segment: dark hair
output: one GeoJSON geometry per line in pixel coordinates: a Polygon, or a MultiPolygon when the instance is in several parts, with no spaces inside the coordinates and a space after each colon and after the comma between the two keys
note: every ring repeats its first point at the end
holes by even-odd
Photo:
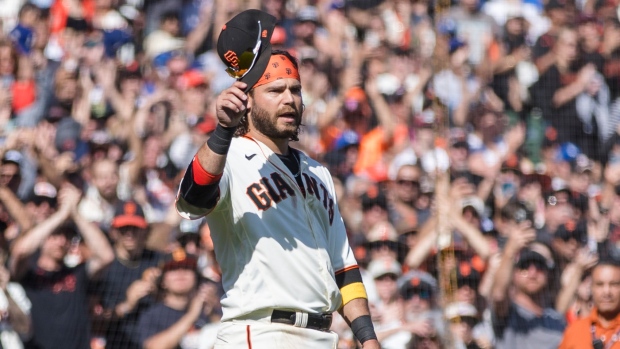
{"type": "Polygon", "coordinates": [[[608,257],[609,258],[603,258],[597,262],[597,263],[592,269],[592,271],[597,268],[600,267],[604,266],[608,266],[616,268],[620,268],[620,261],[619,261],[616,259],[608,257]]]}
{"type": "Polygon", "coordinates": [[[168,21],[173,20],[180,21],[180,17],[178,11],[174,10],[163,12],[160,18],[160,23],[164,23],[168,21]]]}
{"type": "Polygon", "coordinates": [[[533,212],[525,203],[515,200],[511,200],[501,209],[500,213],[500,217],[504,220],[508,221],[512,220],[518,223],[528,220],[533,223],[534,221],[533,212]]]}
{"type": "MultiPolygon", "coordinates": [[[[242,117],[238,126],[235,132],[234,136],[237,137],[243,136],[249,132],[249,122],[247,116],[247,109],[246,112],[242,117]]],[[[273,50],[271,54],[272,56],[277,55],[283,55],[289,59],[292,63],[295,69],[299,69],[299,67],[297,59],[287,51],[283,50],[273,50]]],[[[299,141],[299,126],[296,132],[293,136],[289,137],[291,141],[299,141]]],[[[253,97],[254,89],[253,87],[248,91],[248,95],[253,97]]]]}
{"type": "Polygon", "coordinates": [[[33,4],[31,3],[26,3],[21,7],[19,11],[18,16],[20,18],[27,12],[31,11],[36,12],[40,12],[39,8],[33,4]]]}

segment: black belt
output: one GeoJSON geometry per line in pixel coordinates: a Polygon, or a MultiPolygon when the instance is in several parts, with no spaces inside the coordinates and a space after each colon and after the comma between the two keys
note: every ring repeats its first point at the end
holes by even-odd
{"type": "Polygon", "coordinates": [[[296,326],[301,327],[323,331],[329,331],[332,321],[332,314],[307,314],[308,317],[307,322],[304,327],[302,319],[297,319],[297,315],[296,312],[280,310],[273,310],[271,318],[271,322],[286,324],[296,326]]]}

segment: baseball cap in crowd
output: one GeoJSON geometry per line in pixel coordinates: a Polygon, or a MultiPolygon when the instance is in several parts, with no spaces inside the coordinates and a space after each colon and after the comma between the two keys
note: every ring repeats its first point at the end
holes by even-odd
{"type": "Polygon", "coordinates": [[[383,259],[374,260],[369,263],[367,270],[371,276],[375,279],[379,278],[386,275],[393,275],[397,278],[401,276],[402,272],[402,268],[400,264],[396,260],[388,258],[383,259]]]}
{"type": "Polygon", "coordinates": [[[475,289],[476,289],[481,279],[481,274],[485,267],[484,262],[479,256],[475,256],[472,258],[467,260],[463,260],[458,263],[456,270],[456,275],[457,287],[461,287],[467,285],[475,289]]]}
{"type": "MultiPolygon", "coordinates": [[[[118,50],[124,45],[133,42],[133,37],[131,33],[125,30],[117,29],[110,30],[103,30],[103,41],[105,48],[105,53],[107,57],[115,57],[118,50]]],[[[113,10],[109,12],[114,12],[113,10]]]]}
{"type": "Polygon", "coordinates": [[[184,249],[188,243],[193,242],[196,246],[200,246],[201,237],[199,233],[203,220],[199,219],[200,220],[182,220],[179,226],[179,232],[176,238],[177,241],[184,249]]]}
{"type": "Polygon", "coordinates": [[[197,270],[198,260],[196,256],[188,254],[181,248],[176,248],[173,252],[168,254],[164,257],[160,263],[160,267],[163,273],[164,272],[181,269],[197,270]]]}
{"type": "Polygon", "coordinates": [[[59,227],[52,231],[51,235],[63,235],[69,240],[78,235],[78,230],[76,226],[73,222],[69,221],[64,223],[60,226],[59,227]]]}
{"type": "Polygon", "coordinates": [[[23,159],[23,156],[19,151],[10,149],[12,150],[10,150],[6,151],[3,156],[2,161],[3,164],[12,163],[17,165],[20,166],[23,159]]]}
{"type": "Polygon", "coordinates": [[[335,140],[334,145],[334,150],[339,150],[347,148],[351,146],[358,146],[360,142],[360,139],[356,132],[355,132],[351,130],[346,130],[348,131],[345,131],[335,140]]]}
{"type": "Polygon", "coordinates": [[[76,121],[72,118],[63,118],[58,124],[56,134],[55,143],[56,147],[60,152],[73,151],[78,148],[78,144],[80,140],[81,130],[81,125],[76,121]]]}
{"type": "Polygon", "coordinates": [[[175,49],[177,50],[172,50],[161,53],[157,55],[153,58],[153,66],[157,69],[162,69],[167,68],[168,63],[174,59],[179,58],[184,59],[188,59],[183,51],[179,49],[175,49]]]}
{"type": "Polygon", "coordinates": [[[546,5],[545,8],[545,10],[564,9],[567,5],[566,1],[564,0],[549,0],[546,5]]]}
{"type": "Polygon", "coordinates": [[[427,109],[423,111],[414,116],[414,127],[419,128],[431,128],[434,126],[435,122],[435,113],[431,109],[427,109]]]}
{"type": "Polygon", "coordinates": [[[477,321],[479,316],[476,307],[471,304],[464,302],[454,302],[447,305],[444,312],[445,316],[448,321],[463,320],[467,318],[477,321]]]}
{"type": "Polygon", "coordinates": [[[140,71],[140,67],[138,62],[135,61],[131,63],[123,66],[119,69],[118,74],[119,81],[130,79],[141,79],[142,77],[142,72],[140,71]]]}
{"type": "Polygon", "coordinates": [[[296,49],[296,56],[297,58],[301,63],[312,62],[318,57],[318,52],[315,47],[305,46],[304,47],[300,47],[296,49]]]}
{"type": "Polygon", "coordinates": [[[242,12],[235,16],[223,26],[217,42],[217,51],[220,58],[227,67],[226,71],[232,76],[248,85],[247,90],[249,90],[256,84],[263,74],[267,66],[271,56],[272,47],[270,42],[276,22],[276,18],[268,13],[255,9],[251,9],[242,12]]]}
{"type": "Polygon", "coordinates": [[[367,241],[367,245],[371,248],[377,246],[386,245],[393,249],[397,249],[400,245],[399,236],[395,228],[392,224],[388,222],[383,221],[377,223],[371,227],[366,236],[367,241]]]}
{"type": "Polygon", "coordinates": [[[467,140],[467,131],[462,128],[451,128],[450,131],[449,142],[451,147],[456,148],[460,148],[469,149],[469,144],[467,140]]]}
{"type": "Polygon", "coordinates": [[[89,140],[89,146],[91,147],[91,151],[100,149],[105,148],[113,143],[114,141],[111,134],[107,130],[103,129],[104,130],[99,130],[93,131],[89,140]]]}
{"type": "Polygon", "coordinates": [[[555,264],[551,256],[544,256],[542,251],[535,245],[533,245],[528,248],[523,249],[520,253],[514,266],[518,269],[528,269],[530,265],[535,265],[538,269],[543,270],[550,270],[554,268],[555,264]]]}
{"type": "Polygon", "coordinates": [[[466,45],[468,44],[464,41],[457,38],[452,38],[449,43],[449,54],[452,54],[461,48],[468,46],[466,45]]]}
{"type": "Polygon", "coordinates": [[[436,294],[437,282],[433,276],[428,273],[416,270],[413,270],[402,276],[398,281],[400,294],[404,299],[409,300],[415,295],[419,296],[423,299],[429,300],[436,294]]]}
{"type": "Polygon", "coordinates": [[[566,142],[561,144],[557,151],[556,155],[555,160],[559,162],[574,162],[581,153],[581,150],[573,143],[569,142],[566,142]]]}
{"type": "Polygon", "coordinates": [[[155,60],[159,57],[166,54],[171,52],[175,52],[182,49],[184,46],[185,41],[183,39],[170,37],[169,35],[159,35],[156,39],[148,41],[148,45],[146,45],[145,50],[146,56],[155,60]]]}
{"type": "Polygon", "coordinates": [[[319,21],[319,14],[318,9],[314,6],[308,5],[303,7],[297,12],[296,17],[296,21],[301,22],[311,22],[318,23],[319,21]]]}
{"type": "Polygon", "coordinates": [[[593,161],[588,158],[585,154],[580,154],[575,158],[575,162],[571,163],[572,171],[579,174],[587,172],[592,172],[593,168],[593,161]]]}
{"type": "Polygon", "coordinates": [[[522,187],[532,183],[538,183],[541,187],[543,193],[549,192],[551,189],[551,184],[552,180],[550,176],[545,174],[535,173],[531,173],[527,174],[524,174],[521,178],[522,187]]]}
{"type": "Polygon", "coordinates": [[[365,103],[367,101],[367,97],[364,89],[358,86],[356,86],[349,89],[345,94],[344,108],[350,112],[358,110],[361,104],[365,103]]]}
{"type": "Polygon", "coordinates": [[[581,220],[577,222],[571,219],[565,223],[559,226],[554,234],[555,238],[561,239],[564,241],[569,241],[570,239],[574,239],[580,244],[586,244],[588,239],[587,232],[587,225],[585,220],[581,220]]]}
{"type": "Polygon", "coordinates": [[[32,194],[29,201],[32,202],[37,206],[44,202],[48,202],[51,207],[55,207],[57,203],[57,191],[55,187],[51,183],[47,182],[39,182],[34,185],[32,194]]]}
{"type": "Polygon", "coordinates": [[[202,72],[195,70],[189,70],[182,74],[178,81],[178,87],[183,90],[185,90],[201,86],[207,86],[207,81],[205,76],[202,72]]]}
{"type": "Polygon", "coordinates": [[[375,206],[378,206],[386,210],[388,206],[387,202],[387,198],[383,192],[379,189],[375,187],[371,187],[360,197],[361,201],[362,210],[365,211],[369,210],[375,206]]]}
{"type": "Polygon", "coordinates": [[[132,226],[144,229],[148,228],[148,224],[145,218],[145,214],[141,206],[134,201],[121,201],[116,205],[114,217],[112,221],[112,228],[119,228],[128,226],[132,226]]]}
{"type": "Polygon", "coordinates": [[[461,206],[464,211],[467,208],[473,208],[475,212],[478,216],[478,218],[481,218],[485,216],[485,206],[483,201],[477,196],[468,196],[463,199],[461,203],[461,206]]]}

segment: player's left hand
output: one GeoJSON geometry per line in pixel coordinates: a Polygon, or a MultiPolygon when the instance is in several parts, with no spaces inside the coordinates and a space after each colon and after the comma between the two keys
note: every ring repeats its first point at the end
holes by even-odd
{"type": "Polygon", "coordinates": [[[362,346],[363,349],[380,349],[381,347],[378,341],[379,340],[369,340],[365,342],[364,342],[362,346]]]}

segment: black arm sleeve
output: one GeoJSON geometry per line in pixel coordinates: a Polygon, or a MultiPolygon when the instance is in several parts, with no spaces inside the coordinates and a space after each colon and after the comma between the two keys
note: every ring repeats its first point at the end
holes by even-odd
{"type": "Polygon", "coordinates": [[[179,196],[189,204],[199,208],[212,209],[218,202],[220,193],[219,186],[219,180],[213,182],[207,185],[199,185],[194,180],[192,163],[191,162],[180,184],[179,196]]]}

